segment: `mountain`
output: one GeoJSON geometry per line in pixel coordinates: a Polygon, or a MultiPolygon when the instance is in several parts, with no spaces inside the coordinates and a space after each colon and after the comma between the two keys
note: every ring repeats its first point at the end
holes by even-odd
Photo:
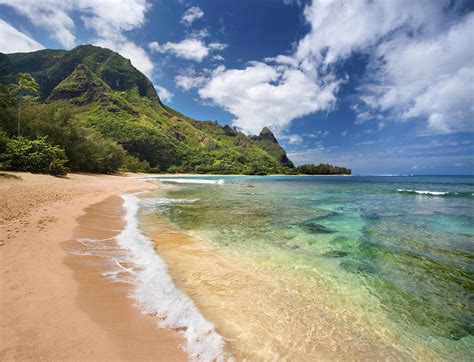
{"type": "Polygon", "coordinates": [[[260,147],[266,151],[274,157],[278,159],[281,164],[290,168],[294,168],[293,162],[287,157],[286,152],[279,144],[277,140],[268,127],[264,127],[258,136],[254,136],[250,137],[256,142],[256,144],[260,147]]]}
{"type": "Polygon", "coordinates": [[[81,45],[69,51],[61,50],[51,50],[47,49],[28,53],[0,54],[0,83],[14,83],[16,73],[21,72],[30,73],[39,84],[42,98],[46,98],[55,86],[72,73],[79,64],[83,64],[104,81],[114,90],[125,91],[137,86],[140,96],[146,96],[152,99],[158,99],[155,89],[149,79],[134,67],[129,60],[108,49],[89,45],[81,45]]]}
{"type": "Polygon", "coordinates": [[[61,50],[42,50],[30,53],[0,54],[0,84],[15,83],[15,77],[18,72],[30,73],[39,84],[40,102],[45,107],[66,104],[73,108],[76,121],[83,127],[97,132],[121,146],[129,154],[147,163],[152,171],[215,173],[239,173],[254,174],[277,173],[291,173],[294,166],[270,130],[265,127],[258,136],[250,137],[239,131],[226,125],[221,127],[217,122],[194,120],[163,104],[149,79],[135,68],[129,60],[110,50],[90,45],[83,45],[69,51],[61,50]]]}

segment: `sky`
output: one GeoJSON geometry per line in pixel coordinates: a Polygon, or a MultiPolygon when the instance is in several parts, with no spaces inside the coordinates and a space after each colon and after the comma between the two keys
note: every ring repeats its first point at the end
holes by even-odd
{"type": "Polygon", "coordinates": [[[26,52],[46,48],[70,49],[82,44],[93,44],[111,49],[130,59],[133,65],[149,77],[164,103],[191,117],[202,120],[216,120],[221,124],[229,124],[248,134],[258,134],[265,125],[270,128],[296,164],[327,162],[352,168],[354,174],[474,174],[474,1],[464,0],[203,0],[0,0],[0,53],[26,52]]]}

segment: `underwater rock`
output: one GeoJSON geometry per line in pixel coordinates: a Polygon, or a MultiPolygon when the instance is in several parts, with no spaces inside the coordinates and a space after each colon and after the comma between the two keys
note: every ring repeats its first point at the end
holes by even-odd
{"type": "Polygon", "coordinates": [[[326,212],[319,216],[315,217],[315,220],[323,220],[335,218],[340,216],[341,214],[337,212],[333,211],[326,211],[326,212]]]}
{"type": "Polygon", "coordinates": [[[321,254],[325,257],[334,258],[341,258],[347,256],[348,254],[347,252],[338,250],[333,250],[328,252],[321,254]]]}
{"type": "Polygon", "coordinates": [[[453,340],[459,340],[465,337],[472,335],[472,326],[470,329],[470,326],[466,325],[454,325],[453,327],[452,325],[448,332],[445,336],[446,337],[453,340]]]}
{"type": "Polygon", "coordinates": [[[331,234],[336,232],[337,231],[328,228],[323,225],[316,223],[313,221],[308,221],[299,225],[301,227],[311,233],[318,234],[331,234]]]}
{"type": "Polygon", "coordinates": [[[354,273],[358,273],[373,274],[376,272],[376,268],[371,265],[370,264],[355,260],[342,260],[340,264],[341,268],[348,272],[354,273]]]}

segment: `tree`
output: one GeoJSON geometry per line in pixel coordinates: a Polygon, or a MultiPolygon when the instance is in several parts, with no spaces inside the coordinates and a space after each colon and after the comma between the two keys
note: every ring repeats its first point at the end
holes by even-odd
{"type": "Polygon", "coordinates": [[[36,98],[30,94],[37,94],[39,90],[39,86],[35,79],[28,73],[17,73],[17,84],[10,84],[12,91],[16,96],[18,102],[17,121],[17,126],[18,138],[21,134],[21,118],[22,104],[24,100],[30,101],[36,98]]]}
{"type": "Polygon", "coordinates": [[[19,137],[8,141],[6,152],[10,158],[9,161],[9,168],[12,170],[43,173],[49,173],[56,176],[63,175],[67,173],[66,163],[68,162],[64,149],[47,141],[47,137],[39,137],[35,139],[27,139],[19,137]]]}

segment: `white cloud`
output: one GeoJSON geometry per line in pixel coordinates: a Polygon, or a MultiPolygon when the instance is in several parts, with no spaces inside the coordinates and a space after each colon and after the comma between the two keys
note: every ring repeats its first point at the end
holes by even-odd
{"type": "Polygon", "coordinates": [[[316,131],[318,132],[311,133],[307,136],[311,138],[318,138],[322,137],[324,138],[328,136],[329,135],[329,131],[316,131]]]}
{"type": "Polygon", "coordinates": [[[304,139],[300,136],[296,134],[293,134],[288,136],[288,143],[291,144],[298,144],[302,142],[303,140],[304,139]]]}
{"type": "Polygon", "coordinates": [[[28,1],[6,0],[0,0],[0,4],[12,7],[19,13],[27,17],[35,26],[42,27],[48,30],[53,38],[66,48],[72,48],[75,44],[75,27],[73,19],[70,17],[69,13],[73,6],[69,1],[28,1]]]}
{"type": "Polygon", "coordinates": [[[211,58],[215,61],[224,61],[225,59],[223,56],[219,55],[215,55],[211,58]]]}
{"type": "Polygon", "coordinates": [[[194,21],[203,17],[204,13],[199,7],[195,6],[194,6],[190,8],[183,14],[181,21],[183,23],[186,25],[191,25],[194,21]]]}
{"type": "Polygon", "coordinates": [[[471,129],[473,116],[472,103],[474,68],[474,50],[470,36],[474,31],[473,13],[460,18],[459,12],[462,2],[419,0],[421,1],[395,0],[388,1],[380,0],[368,1],[362,0],[340,1],[315,1],[305,8],[305,16],[312,29],[299,43],[295,54],[298,61],[309,69],[317,67],[324,74],[331,73],[336,62],[346,59],[356,52],[367,53],[370,61],[366,79],[361,91],[361,102],[366,105],[357,110],[359,123],[376,118],[379,111],[390,111],[396,119],[406,120],[416,117],[425,117],[429,129],[442,133],[471,129]]]}
{"type": "Polygon", "coordinates": [[[169,90],[161,86],[155,86],[155,88],[157,91],[159,98],[163,101],[167,102],[171,102],[173,95],[169,90]]]}
{"type": "Polygon", "coordinates": [[[187,38],[178,43],[168,42],[162,45],[157,42],[153,42],[149,44],[149,48],[154,51],[164,53],[168,52],[172,53],[178,57],[183,58],[188,60],[192,60],[200,62],[209,55],[209,49],[203,41],[199,39],[187,38]]]}
{"type": "Polygon", "coordinates": [[[392,109],[398,113],[400,119],[405,120],[416,117],[423,117],[427,119],[428,127],[434,131],[445,133],[453,131],[474,130],[473,96],[474,92],[474,49],[471,36],[474,32],[474,14],[470,14],[446,31],[426,39],[414,39],[406,37],[397,38],[378,47],[376,54],[378,59],[383,59],[383,63],[374,62],[373,67],[376,71],[373,76],[384,79],[383,84],[374,79],[369,79],[369,83],[363,89],[372,103],[372,107],[378,110],[392,109]]]}
{"type": "Polygon", "coordinates": [[[146,20],[145,15],[150,6],[146,0],[110,0],[106,1],[92,0],[65,0],[32,1],[0,0],[0,4],[8,5],[27,18],[36,26],[46,29],[56,41],[66,48],[71,48],[76,45],[75,26],[72,14],[77,12],[86,27],[93,29],[97,37],[92,41],[97,45],[107,47],[118,52],[131,60],[133,65],[150,77],[153,69],[153,65],[145,50],[127,38],[124,32],[142,27],[146,20]]]}
{"type": "Polygon", "coordinates": [[[21,32],[0,18],[0,52],[6,53],[25,52],[29,52],[45,48],[42,45],[27,35],[21,32]]]}
{"type": "Polygon", "coordinates": [[[146,75],[150,78],[152,75],[154,67],[153,63],[143,48],[140,47],[133,42],[129,41],[124,38],[115,41],[110,39],[100,39],[94,43],[95,45],[107,48],[113,50],[117,52],[126,58],[130,59],[132,63],[135,67],[146,75]]]}
{"type": "Polygon", "coordinates": [[[418,117],[426,119],[428,128],[440,132],[472,129],[473,110],[472,97],[474,90],[474,50],[470,36],[474,33],[473,14],[460,18],[460,8],[463,2],[420,0],[375,0],[331,1],[315,0],[304,9],[305,18],[311,29],[297,44],[293,53],[267,58],[262,62],[252,62],[244,69],[221,69],[205,76],[207,81],[192,82],[188,79],[189,88],[198,85],[201,98],[211,101],[234,115],[233,124],[248,133],[257,133],[264,125],[279,133],[288,127],[294,119],[319,111],[330,111],[334,106],[339,85],[349,80],[346,75],[340,75],[338,65],[355,53],[364,53],[370,61],[367,73],[359,90],[361,101],[354,109],[357,114],[357,123],[375,121],[379,130],[391,119],[407,120],[418,117]],[[389,119],[382,116],[382,112],[391,113],[389,119]]]}
{"type": "Polygon", "coordinates": [[[208,47],[210,50],[221,51],[227,47],[227,45],[222,43],[217,42],[213,42],[209,44],[208,47]]]}
{"type": "Polygon", "coordinates": [[[301,70],[283,66],[272,66],[259,62],[254,62],[246,68],[241,70],[235,69],[226,70],[221,67],[216,69],[209,80],[199,91],[201,98],[210,100],[215,104],[222,107],[234,115],[233,125],[238,127],[247,133],[256,134],[265,126],[270,126],[274,132],[278,133],[286,129],[293,119],[324,109],[330,109],[335,101],[334,94],[338,87],[339,83],[331,79],[317,80],[310,77],[301,70]]]}
{"type": "Polygon", "coordinates": [[[203,86],[206,82],[207,79],[205,77],[201,76],[196,77],[183,75],[180,75],[175,77],[175,81],[177,86],[186,91],[203,86]]]}
{"type": "Polygon", "coordinates": [[[163,53],[171,53],[178,57],[189,60],[193,60],[199,62],[206,58],[211,52],[223,50],[226,46],[225,44],[214,42],[207,44],[201,39],[197,38],[189,37],[177,43],[169,42],[161,45],[157,42],[152,42],[147,45],[153,51],[163,53]]]}
{"type": "Polygon", "coordinates": [[[346,131],[344,131],[340,134],[344,137],[347,136],[348,132],[347,129],[346,131]]]}

